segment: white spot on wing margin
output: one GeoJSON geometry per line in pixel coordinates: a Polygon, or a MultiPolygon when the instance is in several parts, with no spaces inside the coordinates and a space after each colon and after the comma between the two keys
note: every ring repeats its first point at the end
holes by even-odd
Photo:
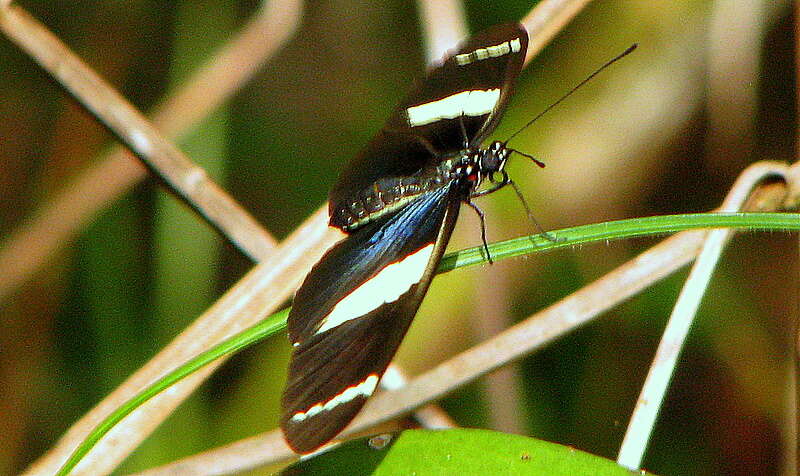
{"type": "Polygon", "coordinates": [[[434,244],[429,244],[399,261],[386,266],[376,275],[359,286],[337,303],[329,314],[325,317],[316,333],[321,333],[338,326],[347,321],[361,317],[383,304],[393,302],[409,290],[411,286],[419,282],[427,266],[434,248],[434,244]]]}
{"type": "Polygon", "coordinates": [[[370,374],[368,377],[358,384],[346,388],[342,392],[325,402],[321,402],[314,405],[304,412],[297,412],[291,417],[290,421],[296,423],[301,422],[324,411],[329,411],[341,404],[346,403],[360,396],[369,397],[375,390],[380,377],[376,374],[370,374]]]}
{"type": "Polygon", "coordinates": [[[514,40],[504,42],[500,44],[474,50],[472,52],[460,54],[455,56],[456,63],[460,66],[464,66],[478,61],[501,56],[511,53],[519,52],[521,48],[521,43],[519,38],[512,39],[514,40]]]}

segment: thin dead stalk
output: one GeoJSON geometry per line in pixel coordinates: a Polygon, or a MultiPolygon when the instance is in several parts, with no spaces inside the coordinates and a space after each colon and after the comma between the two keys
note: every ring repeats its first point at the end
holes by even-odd
{"type": "MultiPolygon", "coordinates": [[[[725,246],[736,231],[733,229],[719,229],[708,232],[702,248],[677,299],[636,404],[616,460],[620,465],[634,471],[640,468],[649,441],[684,344],[690,329],[725,246]]],[[[719,210],[723,212],[735,212],[742,211],[753,191],[766,180],[778,177],[784,180],[789,167],[784,163],[761,162],[746,169],[735,183],[719,210]]]]}
{"type": "Polygon", "coordinates": [[[581,11],[589,4],[592,0],[553,0],[540,2],[521,22],[529,32],[537,32],[530,35],[528,49],[525,61],[525,65],[534,57],[581,11]]]}
{"type": "Polygon", "coordinates": [[[441,60],[451,48],[467,36],[468,30],[463,3],[461,0],[419,0],[417,4],[420,12],[420,21],[423,33],[427,64],[432,65],[441,60]]]}
{"type": "MultiPolygon", "coordinates": [[[[132,160],[127,150],[116,145],[107,156],[102,157],[58,192],[5,241],[0,252],[0,300],[5,298],[26,281],[62,247],[71,240],[95,214],[147,176],[147,171],[138,161],[132,160]]],[[[173,138],[184,134],[234,93],[292,36],[299,24],[301,9],[301,0],[274,0],[266,3],[241,31],[191,77],[187,79],[184,86],[155,109],[152,119],[154,127],[173,138]]],[[[25,42],[36,42],[40,29],[25,21],[29,17],[16,7],[0,10],[0,28],[8,35],[14,34],[28,38],[25,42]]],[[[275,244],[273,239],[259,232],[247,240],[254,243],[252,251],[265,256],[269,251],[267,244],[275,244]]],[[[50,54],[59,55],[63,48],[50,54]]]]}
{"type": "Polygon", "coordinates": [[[208,221],[244,252],[256,260],[271,253],[274,241],[246,211],[208,177],[204,170],[194,164],[148,122],[146,118],[121,95],[98,75],[43,25],[21,8],[14,4],[0,12],[0,27],[7,36],[50,74],[148,166],[163,179],[208,221]]]}

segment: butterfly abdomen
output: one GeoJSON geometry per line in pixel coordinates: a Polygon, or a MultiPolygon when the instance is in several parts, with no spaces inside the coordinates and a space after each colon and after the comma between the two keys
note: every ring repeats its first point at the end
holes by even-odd
{"type": "Polygon", "coordinates": [[[351,232],[365,225],[400,209],[423,194],[439,189],[445,184],[457,178],[454,174],[454,165],[458,160],[450,159],[425,169],[418,174],[406,177],[390,177],[377,180],[372,186],[362,191],[357,197],[334,210],[331,217],[331,225],[338,227],[347,232],[351,232]]]}

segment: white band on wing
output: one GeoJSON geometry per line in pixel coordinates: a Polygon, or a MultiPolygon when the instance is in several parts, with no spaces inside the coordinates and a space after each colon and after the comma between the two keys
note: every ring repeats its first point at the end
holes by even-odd
{"type": "Polygon", "coordinates": [[[367,378],[358,384],[348,387],[332,398],[325,402],[321,402],[314,405],[304,412],[296,412],[289,421],[297,423],[314,416],[323,411],[330,411],[339,405],[350,401],[359,396],[369,397],[374,392],[380,377],[376,374],[370,374],[367,378]]]}
{"type": "Polygon", "coordinates": [[[485,90],[467,90],[431,102],[407,108],[408,123],[411,127],[422,126],[443,119],[453,119],[462,115],[471,116],[479,116],[491,113],[499,100],[501,90],[497,88],[485,90]]]}
{"type": "Polygon", "coordinates": [[[435,244],[429,244],[399,261],[386,266],[373,277],[363,283],[338,302],[331,311],[322,321],[316,335],[338,326],[347,321],[361,317],[382,305],[396,300],[421,279],[426,269],[435,244]]]}

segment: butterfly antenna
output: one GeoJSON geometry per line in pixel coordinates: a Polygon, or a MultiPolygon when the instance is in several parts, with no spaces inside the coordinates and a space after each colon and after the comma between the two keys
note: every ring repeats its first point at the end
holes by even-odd
{"type": "Polygon", "coordinates": [[[511,149],[513,152],[517,154],[527,158],[534,162],[535,164],[541,168],[545,168],[546,164],[540,160],[536,158],[531,155],[521,152],[515,149],[511,149]]]}
{"type": "Polygon", "coordinates": [[[517,135],[555,107],[566,99],[605,69],[617,61],[628,55],[637,48],[638,44],[633,44],[623,52],[605,63],[577,85],[570,90],[559,99],[541,112],[532,119],[525,125],[510,136],[504,143],[506,144],[517,135]]]}

